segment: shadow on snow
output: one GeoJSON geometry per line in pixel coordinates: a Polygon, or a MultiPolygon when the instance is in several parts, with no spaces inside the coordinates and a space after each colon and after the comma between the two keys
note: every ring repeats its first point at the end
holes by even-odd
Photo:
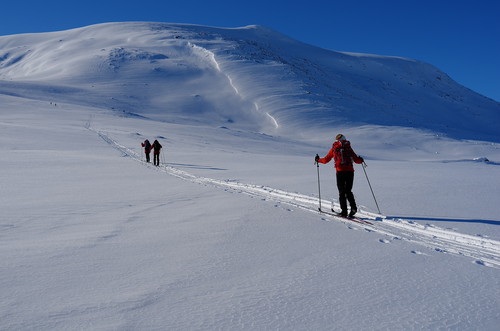
{"type": "Polygon", "coordinates": [[[461,219],[445,218],[423,217],[419,217],[399,216],[388,216],[388,218],[411,220],[420,221],[425,221],[446,222],[451,222],[472,223],[480,223],[492,225],[500,225],[500,220],[496,220],[474,219],[461,219]]]}

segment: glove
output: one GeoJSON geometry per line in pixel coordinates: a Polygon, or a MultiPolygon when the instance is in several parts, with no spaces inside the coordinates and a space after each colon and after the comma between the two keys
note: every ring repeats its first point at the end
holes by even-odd
{"type": "Polygon", "coordinates": [[[316,154],[315,159],[315,163],[316,161],[317,163],[320,158],[318,154],[316,154]]]}

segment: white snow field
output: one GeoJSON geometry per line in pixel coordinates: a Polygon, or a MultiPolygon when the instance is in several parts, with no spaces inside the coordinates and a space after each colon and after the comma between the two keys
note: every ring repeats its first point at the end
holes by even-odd
{"type": "Polygon", "coordinates": [[[298,42],[259,25],[233,29],[176,24],[131,22],[102,24],[62,32],[0,36],[0,330],[499,330],[500,310],[500,104],[461,86],[433,66],[410,59],[334,52],[298,42]],[[314,166],[314,155],[326,155],[337,133],[344,133],[367,164],[366,171],[382,213],[378,211],[362,166],[356,165],[354,193],[361,209],[358,215],[372,224],[362,224],[318,213],[318,170],[323,208],[338,207],[333,165],[314,166]],[[163,144],[160,167],[146,163],[140,144],[146,139],[163,144]]]}

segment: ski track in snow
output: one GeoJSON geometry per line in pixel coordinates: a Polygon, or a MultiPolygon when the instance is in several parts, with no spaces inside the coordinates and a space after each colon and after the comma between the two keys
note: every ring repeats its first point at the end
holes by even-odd
{"type": "MultiPolygon", "coordinates": [[[[357,217],[371,220],[374,225],[356,223],[342,218],[318,213],[318,197],[290,192],[261,185],[248,184],[230,180],[221,180],[194,175],[187,172],[168,165],[154,166],[149,163],[145,163],[137,153],[114,140],[108,135],[93,128],[87,123],[85,127],[95,133],[107,143],[128,157],[150,168],[184,180],[205,185],[212,185],[232,192],[241,193],[266,201],[270,201],[320,215],[324,219],[334,219],[345,223],[351,228],[357,229],[361,228],[386,237],[378,240],[381,244],[389,244],[394,240],[402,240],[421,245],[432,251],[451,254],[471,258],[475,264],[500,269],[500,241],[462,233],[433,226],[420,224],[409,220],[399,219],[391,219],[379,214],[362,211],[358,212],[357,217]]],[[[426,254],[412,249],[411,254],[428,256],[426,254]]],[[[329,205],[333,203],[322,199],[322,204],[329,205]]],[[[339,204],[335,203],[336,208],[339,204]]]]}

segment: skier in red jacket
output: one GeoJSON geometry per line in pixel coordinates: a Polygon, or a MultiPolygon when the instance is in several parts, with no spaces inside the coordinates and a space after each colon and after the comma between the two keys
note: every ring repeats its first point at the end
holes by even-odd
{"type": "Polygon", "coordinates": [[[339,192],[339,200],[341,208],[341,216],[346,217],[348,216],[347,209],[347,201],[349,201],[350,207],[349,217],[353,217],[357,213],[357,208],[354,196],[352,192],[354,177],[354,172],[353,161],[358,164],[360,164],[364,162],[363,158],[357,155],[350,146],[350,143],[343,134],[338,134],[335,141],[327,155],[323,159],[316,154],[315,161],[319,163],[325,164],[329,162],[333,159],[335,164],[337,185],[339,192]]]}

